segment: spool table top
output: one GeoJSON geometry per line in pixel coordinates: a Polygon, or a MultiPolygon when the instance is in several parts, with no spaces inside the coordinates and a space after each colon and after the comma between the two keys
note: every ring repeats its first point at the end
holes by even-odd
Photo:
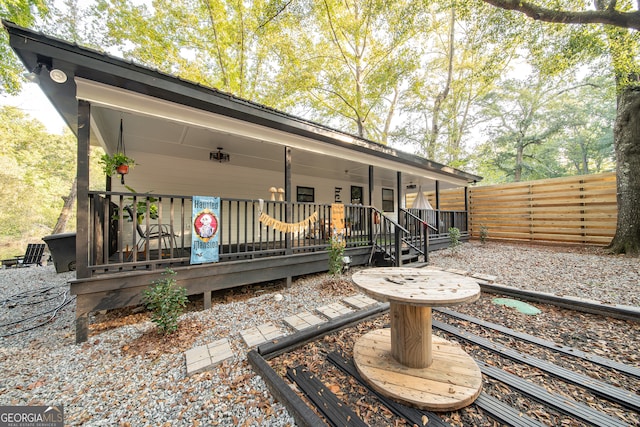
{"type": "Polygon", "coordinates": [[[366,293],[375,298],[383,301],[420,306],[450,306],[477,300],[480,295],[480,287],[474,279],[449,272],[426,268],[390,267],[372,268],[355,273],[352,277],[353,282],[366,293]]]}

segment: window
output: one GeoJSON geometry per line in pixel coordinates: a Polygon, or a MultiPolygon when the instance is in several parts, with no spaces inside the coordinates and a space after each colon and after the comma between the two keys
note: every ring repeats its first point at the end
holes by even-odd
{"type": "Polygon", "coordinates": [[[394,212],[395,208],[394,207],[394,190],[392,189],[387,189],[383,188],[382,191],[382,208],[383,212],[394,212]]]}
{"type": "Polygon", "coordinates": [[[354,204],[363,204],[363,187],[357,186],[351,186],[351,203],[354,204]]]}
{"type": "Polygon", "coordinates": [[[314,188],[310,187],[305,187],[297,186],[297,199],[296,197],[297,202],[315,202],[315,192],[314,188]]]}

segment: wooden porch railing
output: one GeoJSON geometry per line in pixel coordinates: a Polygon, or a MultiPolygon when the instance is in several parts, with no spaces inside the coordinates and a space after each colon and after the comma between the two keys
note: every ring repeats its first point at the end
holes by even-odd
{"type": "MultiPolygon", "coordinates": [[[[91,276],[120,271],[151,270],[190,265],[192,200],[190,196],[90,191],[91,220],[88,239],[89,257],[87,268],[91,276]]],[[[305,230],[297,233],[286,233],[260,222],[260,205],[258,200],[222,198],[218,234],[220,262],[327,250],[331,233],[331,204],[292,203],[289,210],[286,202],[264,201],[262,212],[280,222],[297,223],[317,212],[317,221],[305,230]]],[[[423,255],[428,254],[428,240],[448,235],[448,229],[455,226],[460,229],[462,237],[468,235],[466,211],[454,211],[407,209],[400,212],[399,221],[395,222],[373,207],[347,204],[345,208],[345,239],[347,247],[375,246],[394,257],[401,252],[403,243],[423,255]],[[425,223],[429,224],[429,230],[425,230],[425,223]],[[375,224],[376,216],[380,221],[375,224]]]]}
{"type": "MultiPolygon", "coordinates": [[[[89,193],[91,216],[88,239],[89,251],[88,270],[92,276],[99,274],[119,271],[150,270],[186,265],[190,261],[192,200],[189,196],[94,191],[89,193]]],[[[264,201],[262,212],[279,221],[297,223],[317,212],[317,221],[305,231],[294,233],[285,233],[260,222],[259,200],[229,199],[222,198],[218,233],[220,261],[248,259],[277,255],[326,250],[331,233],[331,206],[327,204],[303,203],[291,203],[290,218],[287,217],[287,202],[264,201]]],[[[371,208],[360,205],[345,205],[345,238],[347,247],[371,245],[371,208]]]]}
{"type": "MultiPolygon", "coordinates": [[[[469,236],[469,229],[467,220],[468,216],[466,211],[450,210],[430,210],[409,208],[411,209],[402,210],[402,212],[406,212],[420,220],[426,221],[431,226],[435,229],[431,233],[431,238],[435,238],[448,236],[450,227],[457,227],[463,237],[469,236]]],[[[411,223],[412,219],[408,218],[406,220],[406,224],[411,223]]]]}

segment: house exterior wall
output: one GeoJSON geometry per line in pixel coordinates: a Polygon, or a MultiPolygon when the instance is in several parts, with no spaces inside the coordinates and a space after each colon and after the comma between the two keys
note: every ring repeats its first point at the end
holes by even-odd
{"type": "MultiPolygon", "coordinates": [[[[269,200],[271,195],[269,191],[270,187],[284,188],[284,164],[281,171],[276,171],[261,169],[252,169],[233,165],[233,157],[229,163],[220,163],[206,159],[200,162],[156,154],[128,152],[129,157],[145,159],[136,165],[125,178],[126,185],[141,193],[155,193],[185,195],[206,195],[233,198],[269,200]]],[[[301,174],[293,172],[292,177],[292,197],[295,201],[296,186],[311,187],[315,189],[315,203],[329,204],[334,202],[335,188],[341,187],[341,203],[350,203],[351,185],[362,187],[365,198],[364,204],[369,205],[367,200],[368,188],[367,183],[333,177],[320,177],[301,174]]],[[[120,184],[120,180],[113,178],[112,191],[129,191],[120,184]]],[[[373,202],[374,206],[380,206],[382,199],[381,190],[375,190],[373,202]]],[[[375,180],[376,188],[383,184],[379,180],[375,180]]]]}
{"type": "MultiPolygon", "coordinates": [[[[216,196],[231,198],[269,200],[271,195],[269,191],[270,187],[284,187],[284,165],[282,172],[267,170],[256,170],[233,165],[233,157],[229,163],[219,163],[205,159],[199,162],[157,154],[127,152],[132,157],[145,159],[131,169],[124,182],[138,193],[216,196]]],[[[335,187],[341,188],[341,203],[350,203],[351,186],[363,187],[364,200],[362,204],[368,205],[368,183],[333,177],[319,177],[293,173],[292,178],[292,197],[295,202],[296,186],[311,187],[315,189],[315,203],[329,204],[335,202],[335,187]]],[[[396,191],[395,186],[376,178],[374,173],[374,187],[372,205],[381,210],[382,205],[382,187],[396,191]]],[[[112,191],[129,191],[121,185],[119,179],[113,178],[112,191]]]]}

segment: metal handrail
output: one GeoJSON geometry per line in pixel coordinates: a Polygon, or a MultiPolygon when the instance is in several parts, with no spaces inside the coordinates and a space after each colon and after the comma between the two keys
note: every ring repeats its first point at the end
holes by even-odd
{"type": "Polygon", "coordinates": [[[426,221],[422,219],[416,215],[409,211],[403,208],[400,208],[401,211],[417,220],[421,222],[432,230],[434,231],[438,231],[438,229],[434,226],[430,224],[426,221]]]}
{"type": "Polygon", "coordinates": [[[380,216],[381,218],[384,217],[387,221],[391,223],[396,227],[397,227],[401,230],[406,233],[409,233],[409,230],[408,230],[395,221],[384,214],[383,212],[372,206],[368,206],[373,212],[377,212],[380,216]]]}
{"type": "Polygon", "coordinates": [[[382,235],[378,235],[378,230],[376,229],[372,240],[372,252],[371,256],[373,256],[373,250],[378,249],[382,251],[393,260],[397,266],[401,265],[401,244],[404,240],[403,235],[409,234],[411,232],[397,222],[387,216],[381,211],[371,205],[372,214],[377,214],[380,220],[380,231],[385,233],[382,235]],[[389,241],[386,231],[389,225],[394,227],[393,241],[389,241]],[[378,239],[382,239],[384,245],[379,243],[378,239]],[[391,248],[393,245],[393,251],[391,248]]]}

